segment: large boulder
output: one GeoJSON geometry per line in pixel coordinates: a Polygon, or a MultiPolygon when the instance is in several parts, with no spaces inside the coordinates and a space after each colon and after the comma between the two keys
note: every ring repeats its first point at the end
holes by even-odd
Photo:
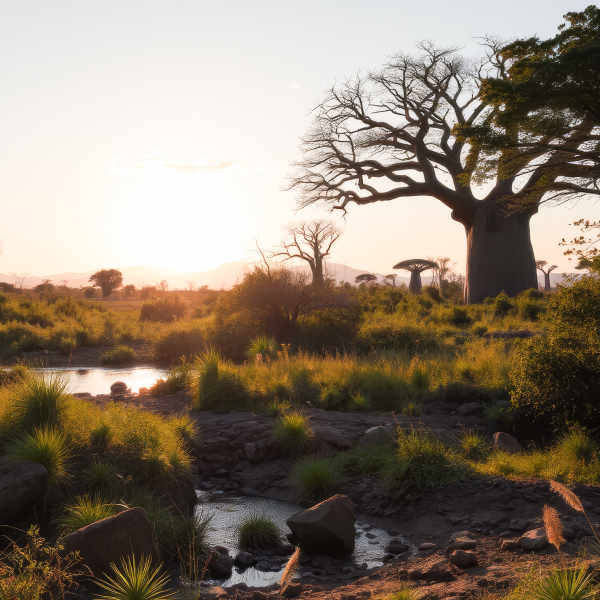
{"type": "Polygon", "coordinates": [[[392,433],[386,427],[380,426],[376,426],[368,429],[360,440],[359,445],[366,448],[385,443],[391,443],[393,439],[392,433]]]}
{"type": "Polygon", "coordinates": [[[228,579],[232,574],[232,570],[235,562],[234,558],[220,553],[215,549],[212,550],[208,565],[208,569],[212,577],[216,579],[228,579]]]}
{"type": "Polygon", "coordinates": [[[27,510],[42,498],[47,488],[47,473],[45,468],[37,462],[24,462],[16,463],[4,457],[0,459],[0,523],[7,523],[27,510]]]}
{"type": "Polygon", "coordinates": [[[105,573],[111,573],[110,562],[120,566],[121,558],[133,555],[138,559],[142,556],[152,558],[153,562],[158,563],[159,559],[158,549],[155,545],[153,531],[146,514],[142,508],[136,507],[94,523],[76,531],[62,538],[61,543],[64,548],[64,553],[79,552],[82,564],[88,567],[96,577],[105,573]]]}
{"type": "Polygon", "coordinates": [[[504,432],[496,432],[493,436],[493,442],[494,446],[503,451],[517,453],[521,452],[522,448],[518,441],[512,436],[504,432]]]}
{"type": "Polygon", "coordinates": [[[355,536],[355,524],[356,520],[353,503],[350,498],[344,495],[337,495],[313,507],[287,519],[286,523],[304,550],[334,555],[339,554],[349,554],[354,550],[355,536]]]}
{"type": "Polygon", "coordinates": [[[117,381],[110,386],[110,390],[112,395],[121,395],[126,394],[130,392],[130,388],[128,388],[127,384],[121,381],[117,381]]]}
{"type": "Polygon", "coordinates": [[[547,534],[544,528],[539,528],[527,532],[519,539],[519,544],[524,550],[528,551],[543,550],[549,545],[547,534]]]}

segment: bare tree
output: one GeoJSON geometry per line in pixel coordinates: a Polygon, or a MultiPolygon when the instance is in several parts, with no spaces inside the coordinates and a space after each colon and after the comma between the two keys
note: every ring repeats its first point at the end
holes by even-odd
{"type": "Polygon", "coordinates": [[[483,199],[476,198],[475,190],[485,169],[487,156],[481,153],[477,144],[456,133],[456,127],[475,127],[488,121],[498,109],[481,102],[479,94],[482,82],[489,77],[505,78],[509,64],[501,54],[501,42],[492,39],[485,42],[486,54],[477,62],[464,59],[453,49],[436,48],[432,43],[420,43],[417,55],[397,54],[379,71],[353,78],[331,88],[325,98],[315,109],[313,123],[300,145],[303,158],[296,162],[288,189],[297,189],[299,208],[321,203],[345,212],[352,202],[359,206],[409,197],[434,197],[452,210],[451,217],[465,227],[467,246],[467,272],[464,296],[466,302],[478,303],[503,291],[512,296],[537,285],[534,252],[531,244],[529,223],[546,188],[537,188],[543,175],[545,184],[554,175],[534,166],[541,155],[525,154],[519,162],[514,160],[515,149],[504,152],[494,167],[497,174],[494,184],[483,199]],[[517,192],[526,194],[532,203],[521,211],[506,212],[507,201],[517,192]]]}
{"type": "Polygon", "coordinates": [[[557,265],[552,265],[545,269],[544,268],[548,263],[544,260],[536,260],[536,268],[541,271],[544,275],[544,287],[545,291],[551,291],[550,273],[557,268],[557,265]]]}
{"type": "Polygon", "coordinates": [[[26,277],[30,275],[32,273],[30,272],[11,272],[10,275],[11,275],[16,279],[15,284],[17,288],[18,289],[22,292],[24,288],[24,284],[26,277]]]}
{"type": "Polygon", "coordinates": [[[195,281],[191,280],[187,280],[186,279],[185,284],[190,292],[192,292],[196,289],[197,285],[197,284],[195,281]]]}
{"type": "Polygon", "coordinates": [[[169,286],[168,281],[164,279],[157,283],[155,287],[159,291],[165,292],[168,290],[169,286]]]}
{"type": "Polygon", "coordinates": [[[323,285],[325,280],[324,267],[324,259],[330,255],[332,245],[343,235],[343,228],[336,226],[332,221],[323,219],[315,219],[286,225],[284,229],[284,235],[274,256],[283,256],[285,261],[292,258],[298,258],[308,263],[312,273],[312,284],[319,287],[323,285]]]}

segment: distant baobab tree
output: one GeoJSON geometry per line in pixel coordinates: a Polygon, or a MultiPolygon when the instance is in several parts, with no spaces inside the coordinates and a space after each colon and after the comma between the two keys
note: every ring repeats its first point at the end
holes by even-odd
{"type": "Polygon", "coordinates": [[[196,288],[197,284],[195,281],[191,280],[187,280],[186,279],[185,284],[190,292],[193,292],[196,288]]]}
{"type": "Polygon", "coordinates": [[[24,289],[24,284],[26,277],[30,275],[32,273],[30,272],[11,272],[10,275],[12,275],[15,279],[15,287],[21,291],[24,289]]]}
{"type": "Polygon", "coordinates": [[[387,274],[383,279],[383,284],[389,286],[396,287],[395,281],[397,277],[397,274],[387,274]]]}
{"type": "Polygon", "coordinates": [[[429,260],[421,259],[410,259],[398,263],[392,268],[397,269],[404,269],[409,271],[411,275],[409,286],[409,291],[413,293],[418,294],[422,292],[421,273],[424,271],[438,267],[437,263],[429,260]]]}
{"type": "Polygon", "coordinates": [[[330,255],[332,245],[343,235],[343,229],[329,220],[321,219],[314,219],[290,224],[284,227],[284,236],[273,256],[283,256],[285,261],[292,258],[298,258],[308,263],[312,273],[312,284],[317,287],[324,286],[325,276],[324,259],[330,255]]]}
{"type": "Polygon", "coordinates": [[[358,285],[364,283],[368,285],[374,284],[377,280],[377,276],[373,274],[369,273],[365,273],[359,275],[355,277],[355,283],[358,285]]]}
{"type": "Polygon", "coordinates": [[[101,288],[103,297],[107,297],[111,295],[113,291],[121,287],[123,282],[123,277],[121,271],[117,269],[103,269],[90,276],[89,281],[94,284],[94,286],[101,288]]]}
{"type": "Polygon", "coordinates": [[[544,267],[548,264],[547,261],[541,260],[536,260],[536,268],[541,271],[544,275],[544,287],[545,291],[551,291],[550,273],[557,268],[557,265],[550,265],[545,271],[544,267]]]}

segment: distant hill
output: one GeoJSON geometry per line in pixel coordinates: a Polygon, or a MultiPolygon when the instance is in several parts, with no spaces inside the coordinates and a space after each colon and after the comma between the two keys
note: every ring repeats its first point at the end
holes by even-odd
{"type": "MultiPolygon", "coordinates": [[[[248,268],[248,264],[242,261],[223,263],[216,268],[205,271],[182,273],[175,270],[145,265],[120,268],[124,278],[124,285],[132,284],[139,288],[145,284],[154,285],[164,279],[168,282],[170,289],[187,289],[186,281],[194,281],[197,286],[207,285],[210,289],[226,289],[230,288],[243,277],[244,270],[248,268]]],[[[42,276],[28,276],[25,281],[25,287],[31,288],[41,283],[45,279],[49,279],[55,284],[60,284],[64,279],[70,287],[85,287],[89,285],[89,276],[95,272],[91,270],[83,273],[66,272],[42,276]]],[[[336,263],[330,263],[329,267],[337,281],[354,283],[356,276],[370,271],[336,263]]],[[[15,283],[16,279],[13,275],[0,273],[0,282],[15,283]]],[[[551,273],[551,281],[553,286],[562,281],[562,274],[551,273]]],[[[399,270],[396,281],[398,285],[403,282],[408,285],[410,277],[401,275],[399,270]]],[[[291,268],[310,272],[308,265],[296,265],[291,268]]],[[[422,280],[425,285],[431,281],[431,277],[423,276],[422,280]]],[[[384,274],[374,273],[378,279],[378,283],[382,281],[384,274]]],[[[543,276],[538,278],[539,283],[543,285],[543,276]]]]}

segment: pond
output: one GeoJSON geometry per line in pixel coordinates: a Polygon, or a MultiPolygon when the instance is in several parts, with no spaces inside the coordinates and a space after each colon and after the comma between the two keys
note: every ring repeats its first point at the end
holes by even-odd
{"type": "MultiPolygon", "coordinates": [[[[204,517],[211,516],[207,542],[210,546],[221,545],[229,549],[230,555],[234,557],[241,549],[238,545],[236,535],[237,526],[249,515],[257,513],[265,513],[273,519],[284,535],[290,532],[285,522],[289,517],[304,510],[297,504],[268,498],[239,496],[229,492],[204,492],[198,490],[197,514],[204,517]]],[[[352,555],[335,559],[336,571],[341,572],[344,566],[365,569],[383,565],[383,558],[386,546],[393,537],[382,528],[376,527],[359,519],[356,524],[356,535],[355,548],[352,555]]],[[[243,582],[250,586],[266,586],[279,582],[288,558],[268,557],[268,560],[280,564],[274,571],[261,571],[252,566],[248,568],[234,567],[232,575],[229,579],[219,581],[219,585],[228,586],[243,582]]],[[[311,571],[313,567],[301,566],[297,573],[311,571]]],[[[413,546],[404,540],[408,545],[413,546]]]]}
{"type": "Polygon", "coordinates": [[[89,368],[77,367],[35,368],[34,372],[51,374],[60,373],[68,380],[68,393],[87,392],[93,395],[104,394],[110,394],[110,385],[117,381],[124,381],[133,393],[137,393],[141,387],[150,388],[158,379],[167,377],[168,369],[152,366],[118,367],[93,367],[89,368]]]}

